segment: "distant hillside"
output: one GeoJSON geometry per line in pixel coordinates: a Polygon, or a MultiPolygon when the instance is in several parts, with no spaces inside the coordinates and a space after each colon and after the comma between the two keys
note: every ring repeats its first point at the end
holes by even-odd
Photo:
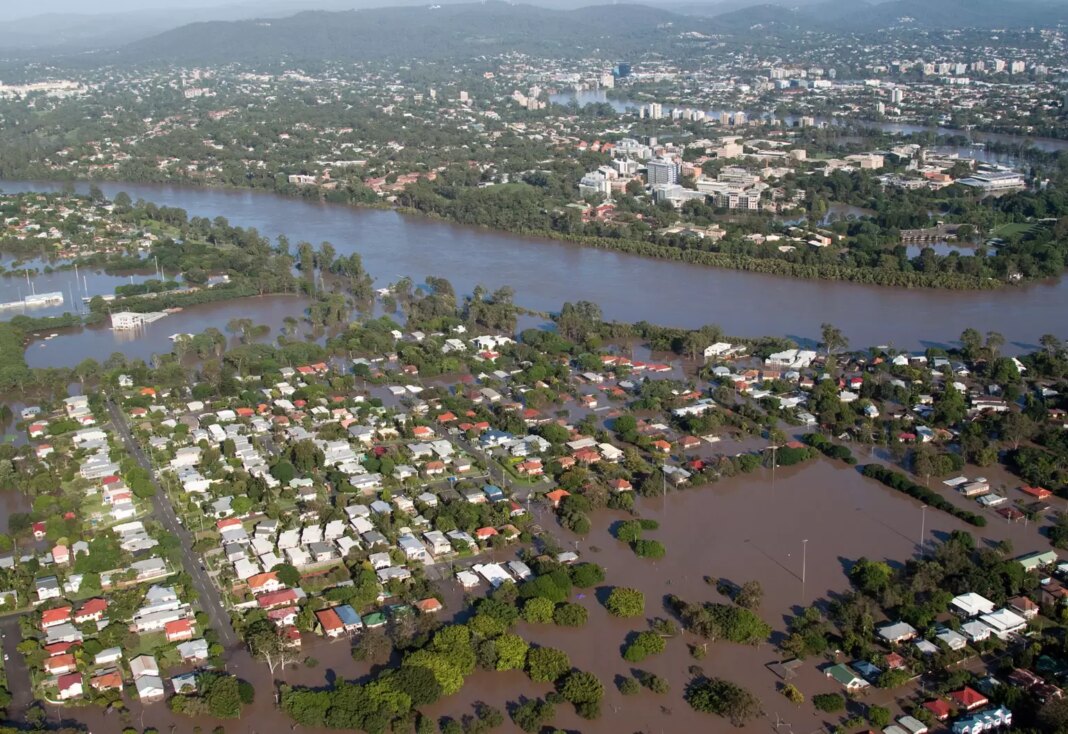
{"type": "Polygon", "coordinates": [[[245,61],[348,59],[403,58],[436,58],[461,54],[470,56],[511,51],[577,56],[595,49],[622,54],[647,51],[678,36],[681,31],[712,29],[711,20],[677,15],[641,5],[615,5],[562,11],[530,6],[491,2],[482,4],[382,8],[344,12],[306,12],[284,19],[198,23],[178,28],[124,47],[108,60],[127,62],[157,61],[210,63],[245,61]]]}
{"type": "MultiPolygon", "coordinates": [[[[738,8],[746,0],[735,0],[733,9],[715,13],[716,4],[701,12],[724,30],[739,31],[754,28],[870,32],[897,27],[937,30],[959,28],[1021,28],[1033,26],[1050,26],[1068,22],[1068,5],[1050,0],[893,0],[881,2],[845,2],[839,0],[817,3],[786,0],[761,0],[761,4],[751,4],[738,8]]],[[[679,5],[677,10],[687,13],[692,6],[679,5]]]]}

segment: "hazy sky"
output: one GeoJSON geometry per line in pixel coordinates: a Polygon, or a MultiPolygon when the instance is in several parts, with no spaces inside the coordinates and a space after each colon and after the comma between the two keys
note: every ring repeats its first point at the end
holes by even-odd
{"type": "MultiPolygon", "coordinates": [[[[146,10],[207,8],[216,7],[246,7],[258,5],[269,5],[273,7],[291,5],[295,11],[317,6],[336,5],[336,0],[326,0],[320,3],[313,0],[269,0],[265,3],[256,3],[249,0],[35,0],[31,2],[23,2],[19,0],[0,0],[0,18],[7,19],[26,17],[48,13],[65,13],[92,14],[146,10]]],[[[381,2],[383,6],[390,2],[381,2]]]]}

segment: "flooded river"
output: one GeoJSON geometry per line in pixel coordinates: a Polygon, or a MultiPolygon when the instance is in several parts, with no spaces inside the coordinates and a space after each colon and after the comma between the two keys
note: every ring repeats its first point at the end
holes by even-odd
{"type": "MultiPolygon", "coordinates": [[[[1062,313],[1068,312],[1068,282],[1063,279],[988,292],[905,290],[838,282],[800,280],[698,266],[582,247],[547,239],[518,236],[385,211],[314,202],[249,191],[105,183],[100,185],[109,196],[124,190],[134,197],[186,209],[191,216],[225,216],[234,225],[254,227],[267,236],[286,235],[293,243],[330,241],[341,255],[358,251],[379,286],[407,275],[420,283],[428,274],[449,278],[460,292],[469,292],[479,283],[491,288],[513,285],[518,305],[541,311],[557,310],[564,301],[589,300],[599,304],[607,318],[631,322],[641,320],[689,328],[717,322],[729,333],[743,336],[784,335],[808,343],[818,340],[822,322],[834,323],[856,346],[886,344],[910,349],[951,342],[968,326],[1002,332],[1014,352],[1033,348],[1041,334],[1053,333],[1064,338],[1062,313]]],[[[76,340],[64,334],[32,356],[34,366],[75,365],[86,356],[105,357],[116,349],[115,337],[76,340]]],[[[231,317],[248,314],[247,301],[189,308],[200,328],[185,328],[172,316],[149,326],[149,333],[169,334],[212,327],[223,329],[231,317]]],[[[4,182],[2,190],[59,190],[59,184],[4,182]]],[[[122,349],[142,356],[168,344],[159,341],[152,344],[124,343],[122,349]]],[[[14,293],[15,283],[0,280],[0,299],[14,293]]]]}

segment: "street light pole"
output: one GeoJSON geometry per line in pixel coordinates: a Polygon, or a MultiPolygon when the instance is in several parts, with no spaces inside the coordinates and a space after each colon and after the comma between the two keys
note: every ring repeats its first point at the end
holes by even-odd
{"type": "Polygon", "coordinates": [[[807,567],[807,545],[808,539],[803,539],[802,544],[803,551],[802,560],[802,592],[801,599],[802,607],[804,606],[806,599],[805,589],[806,585],[807,567]]]}
{"type": "Polygon", "coordinates": [[[925,535],[925,515],[927,507],[925,503],[921,509],[921,527],[919,551],[921,560],[924,558],[925,535]]]}

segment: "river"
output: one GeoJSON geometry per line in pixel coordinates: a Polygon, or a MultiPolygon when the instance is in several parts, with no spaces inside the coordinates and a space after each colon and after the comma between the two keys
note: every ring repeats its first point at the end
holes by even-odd
{"type": "MultiPolygon", "coordinates": [[[[184,208],[191,215],[226,218],[234,225],[254,227],[266,236],[286,235],[292,243],[330,241],[341,255],[357,251],[380,287],[405,275],[420,283],[428,274],[449,278],[460,293],[470,292],[476,285],[514,287],[518,305],[540,311],[556,311],[564,301],[588,300],[599,304],[608,319],[630,322],[642,320],[686,328],[716,322],[728,333],[743,336],[783,335],[809,344],[819,339],[821,323],[835,323],[856,347],[883,344],[912,349],[951,343],[968,326],[1004,334],[1011,353],[1033,349],[1041,334],[1052,333],[1065,338],[1062,315],[1068,311],[1068,281],[1061,279],[990,291],[907,290],[840,282],[802,280],[685,264],[453,224],[386,210],[364,209],[284,197],[262,192],[159,185],[100,184],[109,197],[120,191],[158,204],[184,208]]],[[[142,358],[169,347],[165,337],[179,331],[199,331],[210,326],[223,329],[231,318],[248,315],[260,321],[279,318],[277,302],[264,298],[187,308],[186,316],[169,316],[145,328],[145,339],[125,342],[105,331],[64,334],[41,347],[29,347],[33,366],[72,366],[86,357],[105,358],[118,348],[142,358]],[[270,303],[270,313],[258,311],[270,303]]],[[[2,182],[0,189],[59,191],[58,183],[2,182]]],[[[9,300],[18,279],[0,281],[0,300],[9,300]]],[[[299,316],[303,305],[296,303],[292,315],[299,316]]]]}

